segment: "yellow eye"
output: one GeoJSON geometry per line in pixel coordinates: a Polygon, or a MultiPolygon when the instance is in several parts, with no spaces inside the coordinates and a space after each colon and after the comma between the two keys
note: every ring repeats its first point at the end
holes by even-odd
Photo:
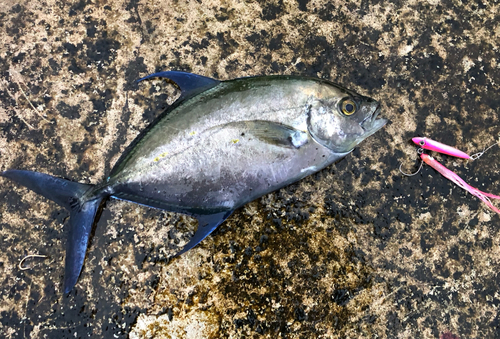
{"type": "Polygon", "coordinates": [[[346,115],[351,115],[355,113],[357,109],[356,103],[349,99],[342,101],[341,107],[342,113],[346,115]]]}

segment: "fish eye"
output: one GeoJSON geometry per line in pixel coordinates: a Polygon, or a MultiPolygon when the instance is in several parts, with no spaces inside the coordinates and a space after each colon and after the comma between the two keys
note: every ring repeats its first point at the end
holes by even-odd
{"type": "Polygon", "coordinates": [[[347,100],[343,100],[341,104],[341,110],[343,114],[347,115],[351,115],[355,113],[357,109],[356,103],[353,100],[349,99],[345,99],[347,100]]]}

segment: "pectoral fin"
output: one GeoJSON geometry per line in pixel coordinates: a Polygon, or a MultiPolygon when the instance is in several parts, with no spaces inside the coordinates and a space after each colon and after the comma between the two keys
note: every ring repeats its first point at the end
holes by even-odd
{"type": "Polygon", "coordinates": [[[207,77],[199,75],[186,72],[176,71],[165,71],[151,74],[136,81],[138,82],[154,77],[159,77],[166,78],[170,80],[176,84],[181,89],[183,98],[184,97],[191,95],[202,92],[219,84],[220,81],[207,77]]]}
{"type": "Polygon", "coordinates": [[[212,232],[224,221],[231,215],[233,211],[231,210],[209,215],[197,215],[196,217],[198,220],[198,228],[195,234],[191,239],[188,244],[186,244],[182,250],[174,256],[178,256],[186,252],[194,247],[210,234],[212,232]]]}
{"type": "Polygon", "coordinates": [[[232,127],[236,125],[244,131],[244,132],[254,136],[260,140],[266,143],[284,147],[299,148],[308,143],[308,136],[307,132],[301,131],[290,126],[274,122],[262,120],[255,120],[251,121],[246,121],[227,124],[232,127]]]}

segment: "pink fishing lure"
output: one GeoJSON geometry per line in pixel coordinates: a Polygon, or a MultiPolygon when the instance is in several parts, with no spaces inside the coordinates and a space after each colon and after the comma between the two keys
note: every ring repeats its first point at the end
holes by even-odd
{"type": "Polygon", "coordinates": [[[466,190],[473,195],[477,197],[481,200],[492,210],[499,214],[500,214],[500,210],[493,205],[490,199],[500,199],[500,196],[498,196],[481,191],[469,185],[461,178],[456,174],[445,167],[432,157],[426,154],[421,154],[420,157],[424,162],[432,167],[437,171],[460,187],[466,190]]]}
{"type": "Polygon", "coordinates": [[[445,154],[461,158],[468,159],[471,157],[469,155],[457,149],[439,142],[433,140],[428,138],[415,137],[411,140],[416,144],[420,146],[424,149],[434,151],[445,154]]]}

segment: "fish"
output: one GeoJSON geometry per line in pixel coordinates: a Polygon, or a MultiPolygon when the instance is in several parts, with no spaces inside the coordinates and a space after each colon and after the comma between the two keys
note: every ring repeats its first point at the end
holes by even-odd
{"type": "Polygon", "coordinates": [[[70,211],[68,238],[66,242],[65,268],[63,290],[65,294],[70,292],[76,284],[81,272],[93,223],[100,204],[111,197],[167,211],[186,214],[198,219],[198,226],[193,238],[174,256],[179,256],[198,244],[230,216],[238,208],[264,195],[295,182],[326,167],[350,153],[359,143],[379,130],[387,123],[386,119],[378,118],[381,108],[376,100],[359,94],[326,80],[310,77],[280,75],[247,77],[224,81],[181,71],[165,71],[147,75],[138,82],[155,77],[164,78],[181,89],[180,97],[136,137],[115,164],[108,177],[97,185],[84,184],[33,171],[13,169],[2,171],[0,175],[39,194],[70,211]]]}

